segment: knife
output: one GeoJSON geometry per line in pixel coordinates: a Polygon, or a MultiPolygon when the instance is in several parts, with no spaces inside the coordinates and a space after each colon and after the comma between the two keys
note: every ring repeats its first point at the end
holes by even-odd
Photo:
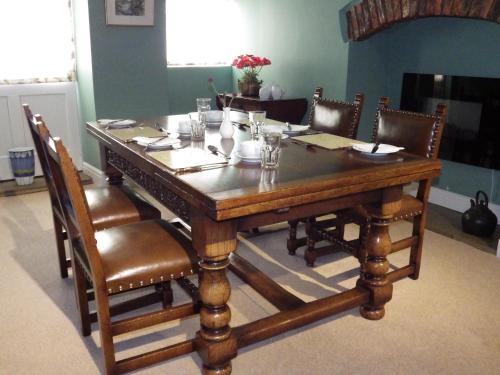
{"type": "Polygon", "coordinates": [[[376,152],[378,149],[380,145],[380,142],[376,142],[372,150],[371,149],[371,153],[376,153],[376,152]]]}

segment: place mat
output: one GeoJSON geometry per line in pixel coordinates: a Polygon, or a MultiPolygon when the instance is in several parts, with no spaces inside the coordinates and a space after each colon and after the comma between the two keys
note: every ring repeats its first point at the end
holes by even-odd
{"type": "Polygon", "coordinates": [[[340,148],[350,147],[353,143],[360,144],[365,144],[366,142],[359,141],[348,138],[342,137],[335,135],[323,133],[319,134],[307,135],[292,137],[292,139],[296,140],[328,149],[332,150],[340,148]]]}
{"type": "MultiPolygon", "coordinates": [[[[34,193],[47,190],[47,187],[44,176],[38,176],[40,177],[35,177],[33,183],[28,185],[19,185],[13,180],[0,181],[0,197],[14,196],[19,195],[25,194],[34,193]]],[[[93,182],[92,178],[84,173],[83,172],[79,172],[81,180],[83,185],[92,184],[93,182]]]]}
{"type": "Polygon", "coordinates": [[[183,149],[152,152],[147,154],[166,166],[168,170],[175,171],[184,170],[190,168],[228,164],[227,160],[221,157],[215,155],[205,150],[197,148],[188,147],[183,149]]]}
{"type": "Polygon", "coordinates": [[[139,136],[151,138],[164,137],[166,133],[156,129],[149,127],[144,127],[140,126],[138,127],[119,129],[110,129],[106,131],[111,134],[115,137],[125,142],[129,142],[135,137],[139,136]]]}

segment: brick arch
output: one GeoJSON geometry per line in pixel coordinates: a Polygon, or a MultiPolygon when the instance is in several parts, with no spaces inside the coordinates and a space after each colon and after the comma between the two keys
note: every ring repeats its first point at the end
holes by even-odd
{"type": "Polygon", "coordinates": [[[348,31],[348,38],[352,41],[360,41],[395,24],[404,22],[419,18],[432,17],[454,17],[480,19],[500,23],[500,0],[364,0],[352,6],[346,11],[348,31]]]}

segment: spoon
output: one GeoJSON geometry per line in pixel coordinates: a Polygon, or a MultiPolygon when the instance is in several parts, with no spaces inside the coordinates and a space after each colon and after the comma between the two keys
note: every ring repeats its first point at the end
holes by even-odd
{"type": "Polygon", "coordinates": [[[220,154],[225,157],[225,158],[229,160],[230,158],[229,156],[219,150],[216,146],[212,145],[208,145],[207,147],[209,151],[210,151],[214,154],[220,154]]]}

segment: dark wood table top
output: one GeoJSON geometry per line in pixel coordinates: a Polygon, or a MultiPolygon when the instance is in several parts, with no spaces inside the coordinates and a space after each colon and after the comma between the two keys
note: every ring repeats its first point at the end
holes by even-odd
{"type": "MultiPolygon", "coordinates": [[[[221,220],[303,204],[410,182],[421,179],[437,176],[441,166],[439,162],[401,152],[385,156],[365,156],[354,150],[348,149],[327,150],[316,146],[307,148],[305,144],[288,139],[282,141],[282,151],[279,168],[274,171],[261,170],[260,164],[252,164],[241,162],[236,155],[239,142],[249,139],[250,133],[248,128],[244,131],[235,126],[234,139],[222,140],[218,132],[218,128],[207,128],[205,142],[193,142],[190,147],[205,147],[214,145],[232,156],[228,166],[200,172],[176,175],[145,153],[143,147],[133,143],[125,143],[114,137],[95,122],[87,123],[88,131],[107,143],[108,147],[161,178],[177,194],[216,220],[221,220]]],[[[171,131],[175,131],[177,122],[186,117],[181,115],[140,120],[144,126],[153,126],[158,123],[171,131]]]]}

